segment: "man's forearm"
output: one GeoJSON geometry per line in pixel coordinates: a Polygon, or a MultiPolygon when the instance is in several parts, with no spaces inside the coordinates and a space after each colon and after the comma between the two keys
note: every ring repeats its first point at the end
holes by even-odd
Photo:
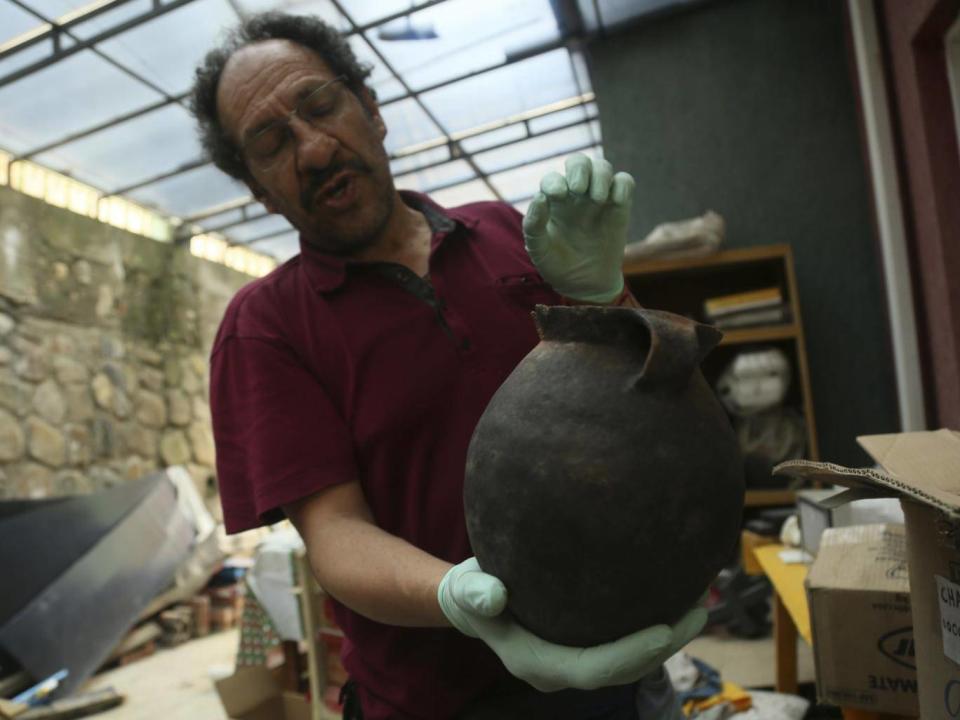
{"type": "MultiPolygon", "coordinates": [[[[304,540],[310,562],[317,580],[327,593],[356,612],[381,623],[402,626],[439,627],[450,626],[437,603],[437,586],[451,565],[388,533],[374,524],[366,509],[364,513],[331,511],[327,508],[311,508],[309,499],[291,517],[304,540]]],[[[345,488],[331,488],[343,494],[345,488]]]]}

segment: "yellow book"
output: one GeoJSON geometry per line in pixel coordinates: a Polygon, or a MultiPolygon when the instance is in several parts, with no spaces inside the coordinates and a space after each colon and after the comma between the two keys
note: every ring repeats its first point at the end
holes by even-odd
{"type": "Polygon", "coordinates": [[[704,303],[704,310],[708,317],[717,317],[743,311],[775,306],[783,303],[783,298],[779,287],[770,287],[761,289],[706,299],[704,303]]]}

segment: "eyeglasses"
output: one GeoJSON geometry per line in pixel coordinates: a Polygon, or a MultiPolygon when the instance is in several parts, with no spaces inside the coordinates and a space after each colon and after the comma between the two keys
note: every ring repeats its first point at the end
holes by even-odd
{"type": "Polygon", "coordinates": [[[292,139],[289,123],[296,116],[313,128],[320,128],[338,113],[342,91],[341,82],[347,78],[341,75],[323,84],[301,99],[290,113],[260,129],[241,145],[241,152],[249,162],[263,169],[269,169],[279,164],[284,157],[292,139]]]}

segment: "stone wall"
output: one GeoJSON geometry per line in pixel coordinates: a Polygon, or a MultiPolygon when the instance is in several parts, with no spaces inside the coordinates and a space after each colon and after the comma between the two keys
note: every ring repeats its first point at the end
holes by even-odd
{"type": "Polygon", "coordinates": [[[46,497],[88,492],[125,481],[169,465],[185,465],[206,497],[215,495],[214,454],[207,397],[209,349],[226,302],[250,277],[191,255],[188,249],[141,238],[0,186],[0,497],[46,497]]]}

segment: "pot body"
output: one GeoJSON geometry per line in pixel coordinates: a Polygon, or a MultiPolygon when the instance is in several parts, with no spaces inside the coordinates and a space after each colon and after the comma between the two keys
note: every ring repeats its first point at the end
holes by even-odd
{"type": "Polygon", "coordinates": [[[509,609],[521,624],[545,640],[572,646],[593,646],[659,623],[675,623],[699,598],[732,554],[739,536],[744,490],[742,462],[729,419],[699,370],[699,362],[721,337],[716,329],[664,312],[623,308],[538,306],[535,315],[542,339],[500,387],[477,424],[468,452],[464,499],[469,539],[482,569],[506,583],[509,609]]]}

